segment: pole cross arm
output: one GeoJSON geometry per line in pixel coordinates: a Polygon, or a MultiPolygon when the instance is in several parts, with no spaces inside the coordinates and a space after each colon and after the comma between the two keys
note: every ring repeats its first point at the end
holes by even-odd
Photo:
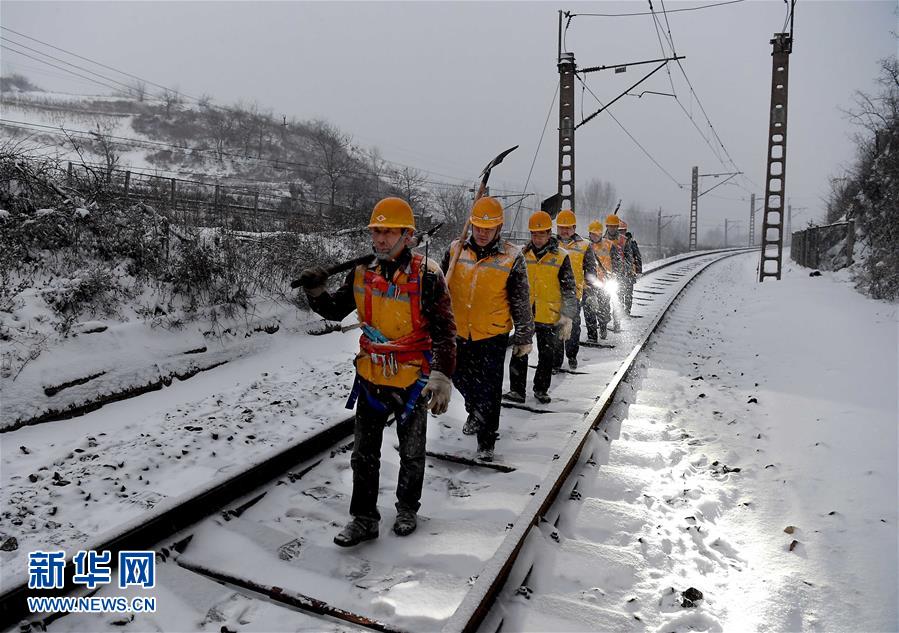
{"type": "Polygon", "coordinates": [[[627,94],[633,89],[642,83],[666,65],[669,60],[662,60],[659,65],[607,104],[599,109],[595,112],[576,125],[574,129],[576,130],[594,118],[602,112],[607,109],[617,101],[627,94]]]}
{"type": "MultiPolygon", "coordinates": [[[[697,197],[700,197],[705,194],[726,183],[736,176],[741,174],[744,172],[734,172],[726,179],[703,192],[699,193],[697,197]]],[[[724,175],[723,173],[719,175],[724,175]]]]}
{"type": "Polygon", "coordinates": [[[680,60],[681,59],[685,59],[685,56],[674,56],[676,57],[654,59],[650,60],[620,64],[615,64],[582,68],[577,70],[578,72],[585,73],[611,69],[625,68],[630,66],[654,63],[680,60]]]}

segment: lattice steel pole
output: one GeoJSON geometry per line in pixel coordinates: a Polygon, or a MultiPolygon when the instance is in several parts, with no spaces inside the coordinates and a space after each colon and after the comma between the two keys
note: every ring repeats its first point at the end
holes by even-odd
{"type": "Polygon", "coordinates": [[[575,211],[575,93],[574,84],[576,67],[574,53],[560,53],[558,65],[560,77],[559,128],[559,149],[558,190],[561,200],[560,209],[568,208],[575,211]]]}
{"type": "Polygon", "coordinates": [[[698,166],[692,167],[692,182],[691,191],[690,214],[689,239],[689,250],[693,251],[697,249],[698,233],[698,213],[699,181],[698,166]]]}
{"type": "Polygon", "coordinates": [[[754,246],[755,220],[755,208],[756,194],[752,193],[750,199],[750,206],[749,229],[748,247],[754,246]]]}
{"type": "Polygon", "coordinates": [[[787,33],[776,33],[773,40],[771,104],[769,125],[765,199],[763,223],[761,256],[759,270],[759,281],[763,282],[766,277],[781,279],[784,218],[783,207],[786,175],[785,171],[786,159],[788,83],[789,56],[792,51],[792,35],[787,33]]]}

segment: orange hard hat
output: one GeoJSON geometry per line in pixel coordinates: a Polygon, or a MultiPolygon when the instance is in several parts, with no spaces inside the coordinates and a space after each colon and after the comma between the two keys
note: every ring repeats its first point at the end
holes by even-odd
{"type": "Polygon", "coordinates": [[[412,208],[406,201],[396,197],[389,197],[383,199],[376,204],[372,212],[368,228],[390,228],[415,229],[415,222],[412,208]]]}
{"type": "Polygon", "coordinates": [[[616,228],[620,224],[620,220],[618,216],[614,214],[611,214],[606,217],[605,223],[607,227],[615,226],[616,228]]]}
{"type": "Polygon", "coordinates": [[[567,209],[559,213],[556,219],[556,225],[559,227],[572,227],[576,226],[577,222],[575,214],[571,210],[567,209]]]}
{"type": "Polygon", "coordinates": [[[601,234],[603,230],[603,224],[599,220],[595,220],[589,224],[588,229],[588,233],[594,233],[601,234]]]}
{"type": "Polygon", "coordinates": [[[543,231],[552,229],[552,218],[546,211],[538,210],[530,216],[528,226],[529,231],[543,231]]]}
{"type": "Polygon", "coordinates": [[[625,221],[621,220],[619,224],[619,230],[624,231],[626,231],[628,225],[627,224],[625,221]]]}
{"type": "Polygon", "coordinates": [[[477,200],[472,208],[470,219],[470,223],[475,226],[481,228],[493,228],[502,225],[504,221],[504,217],[503,208],[500,202],[494,198],[486,196],[477,200]]]}

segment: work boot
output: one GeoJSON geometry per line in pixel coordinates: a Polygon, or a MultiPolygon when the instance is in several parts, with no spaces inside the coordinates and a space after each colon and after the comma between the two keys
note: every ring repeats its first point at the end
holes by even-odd
{"type": "Polygon", "coordinates": [[[494,448],[490,448],[483,446],[479,446],[478,453],[477,451],[476,459],[480,461],[489,462],[493,461],[494,457],[494,448]]]}
{"type": "Polygon", "coordinates": [[[393,532],[398,536],[406,536],[414,532],[417,526],[417,518],[416,513],[410,510],[398,510],[395,522],[393,526],[393,532]]]}
{"type": "Polygon", "coordinates": [[[479,418],[476,414],[470,413],[463,427],[462,431],[464,435],[476,435],[482,425],[479,418]]]}
{"type": "Polygon", "coordinates": [[[357,517],[350,521],[344,528],[333,540],[336,545],[343,547],[350,547],[356,545],[361,542],[377,538],[379,534],[378,523],[372,520],[357,517]]]}
{"type": "Polygon", "coordinates": [[[524,403],[526,399],[525,396],[517,392],[511,390],[503,394],[503,398],[512,402],[519,403],[524,403]]]}
{"type": "Polygon", "coordinates": [[[604,325],[601,328],[600,333],[600,337],[603,341],[607,339],[607,327],[608,326],[604,325]]]}
{"type": "Polygon", "coordinates": [[[547,404],[551,402],[551,397],[545,392],[541,392],[535,391],[534,394],[535,398],[542,404],[547,404]]]}
{"type": "Polygon", "coordinates": [[[578,366],[578,362],[576,358],[569,358],[568,362],[570,370],[576,370],[578,366]]]}
{"type": "Polygon", "coordinates": [[[552,375],[556,375],[561,371],[561,367],[553,367],[551,371],[552,375]]]}
{"type": "Polygon", "coordinates": [[[589,343],[593,343],[595,344],[598,342],[596,333],[595,332],[592,334],[588,334],[587,340],[589,343]]]}

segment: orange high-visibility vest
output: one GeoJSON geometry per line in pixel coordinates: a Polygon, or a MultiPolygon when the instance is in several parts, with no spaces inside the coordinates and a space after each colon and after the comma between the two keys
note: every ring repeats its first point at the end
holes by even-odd
{"type": "MultiPolygon", "coordinates": [[[[397,270],[390,281],[376,272],[376,263],[370,267],[362,265],[356,268],[354,279],[354,297],[360,322],[375,328],[390,341],[386,343],[373,342],[364,333],[360,338],[360,349],[355,361],[358,376],[375,385],[407,388],[429,371],[425,353],[431,349],[431,341],[421,311],[421,270],[425,260],[420,254],[412,254],[412,260],[405,270],[397,270]]],[[[427,265],[436,271],[434,262],[428,260],[427,265]]]]}
{"type": "MultiPolygon", "coordinates": [[[[478,260],[474,251],[466,244],[461,251],[449,283],[449,287],[458,337],[475,341],[510,332],[513,325],[506,285],[519,249],[505,241],[500,252],[478,260]]],[[[459,251],[460,243],[456,239],[450,248],[453,255],[459,251]]]]}
{"type": "Polygon", "coordinates": [[[558,276],[560,267],[569,256],[567,251],[561,248],[555,253],[548,251],[538,261],[532,250],[528,250],[526,254],[526,261],[528,273],[530,301],[536,323],[555,324],[560,317],[562,302],[561,288],[558,276]]]}

